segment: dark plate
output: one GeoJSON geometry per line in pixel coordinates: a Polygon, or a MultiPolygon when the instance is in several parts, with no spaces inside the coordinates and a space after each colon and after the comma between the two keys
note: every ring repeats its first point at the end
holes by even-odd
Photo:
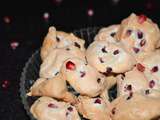
{"type": "MultiPolygon", "coordinates": [[[[21,75],[20,82],[20,94],[22,101],[22,102],[24,105],[24,107],[28,115],[30,116],[31,120],[35,120],[31,113],[30,114],[30,110],[29,112],[31,106],[38,97],[28,97],[26,94],[29,90],[32,85],[39,76],[39,70],[41,63],[40,52],[38,49],[29,59],[25,66],[21,75]]],[[[86,28],[78,30],[75,30],[73,33],[81,38],[85,39],[86,41],[85,47],[86,47],[92,42],[94,37],[97,33],[100,27],[95,27],[91,28],[86,28]]],[[[111,89],[109,95],[111,100],[112,99],[115,97],[115,93],[114,89],[111,89]]],[[[71,87],[69,87],[69,89],[72,93],[73,92],[71,87]]],[[[85,120],[85,119],[81,117],[83,119],[81,120],[85,120]]]]}

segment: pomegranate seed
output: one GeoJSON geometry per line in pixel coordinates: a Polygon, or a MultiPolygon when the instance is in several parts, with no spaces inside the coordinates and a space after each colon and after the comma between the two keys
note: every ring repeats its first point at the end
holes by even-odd
{"type": "Polygon", "coordinates": [[[147,95],[151,92],[149,90],[145,90],[145,94],[147,95]]]}
{"type": "Polygon", "coordinates": [[[80,77],[83,77],[87,74],[84,72],[80,71],[81,74],[80,77]]]}
{"type": "Polygon", "coordinates": [[[99,61],[102,63],[104,63],[103,59],[100,57],[99,56],[99,61]]]}
{"type": "Polygon", "coordinates": [[[132,32],[132,30],[127,30],[126,33],[127,36],[130,36],[132,32]]]}
{"type": "Polygon", "coordinates": [[[114,32],[110,34],[112,37],[113,37],[117,34],[114,32]]]}
{"type": "Polygon", "coordinates": [[[126,89],[130,91],[132,90],[132,86],[131,85],[127,85],[126,89]]]}
{"type": "Polygon", "coordinates": [[[139,48],[133,47],[133,51],[136,53],[140,52],[139,51],[139,48]]]}
{"type": "Polygon", "coordinates": [[[152,80],[149,82],[149,87],[152,88],[155,86],[155,82],[156,81],[152,80]]]}
{"type": "Polygon", "coordinates": [[[141,64],[139,63],[138,62],[136,66],[137,68],[140,72],[144,72],[145,71],[145,67],[141,64]]]}
{"type": "Polygon", "coordinates": [[[70,70],[75,70],[76,68],[74,63],[70,61],[69,60],[66,64],[66,68],[70,70]]]}
{"type": "Polygon", "coordinates": [[[140,45],[142,47],[146,44],[146,40],[142,39],[144,40],[141,40],[140,45]]]}
{"type": "Polygon", "coordinates": [[[131,99],[133,95],[133,92],[130,92],[128,98],[127,96],[127,100],[131,99]]]}
{"type": "Polygon", "coordinates": [[[97,80],[97,83],[100,83],[101,79],[99,77],[97,80]]]}
{"type": "Polygon", "coordinates": [[[158,70],[158,66],[154,66],[151,70],[151,72],[157,72],[158,70]]]}
{"type": "Polygon", "coordinates": [[[81,46],[76,42],[75,41],[74,45],[79,48],[81,48],[81,46]]]}
{"type": "Polygon", "coordinates": [[[112,53],[115,55],[119,54],[119,50],[116,50],[112,53]]]}
{"type": "Polygon", "coordinates": [[[56,37],[56,41],[59,42],[60,42],[60,38],[58,37],[56,37]]]}
{"type": "Polygon", "coordinates": [[[141,24],[147,20],[147,17],[144,15],[139,15],[138,18],[138,22],[141,24]]]}
{"type": "Polygon", "coordinates": [[[115,114],[116,108],[113,108],[112,110],[112,114],[115,114]]]}
{"type": "Polygon", "coordinates": [[[105,45],[102,49],[103,54],[104,53],[107,53],[105,45]]]}
{"type": "Polygon", "coordinates": [[[143,37],[143,31],[142,33],[139,29],[137,33],[138,39],[142,39],[143,37]]]}
{"type": "Polygon", "coordinates": [[[68,111],[72,112],[73,110],[73,108],[71,107],[66,108],[68,109],[68,111]]]}
{"type": "Polygon", "coordinates": [[[53,108],[58,108],[58,106],[54,105],[56,104],[50,103],[49,102],[48,107],[53,108]]]}
{"type": "Polygon", "coordinates": [[[106,71],[107,73],[111,73],[112,72],[112,68],[111,67],[107,67],[106,71]]]}
{"type": "Polygon", "coordinates": [[[101,104],[101,100],[97,98],[94,103],[96,103],[101,104]]]}

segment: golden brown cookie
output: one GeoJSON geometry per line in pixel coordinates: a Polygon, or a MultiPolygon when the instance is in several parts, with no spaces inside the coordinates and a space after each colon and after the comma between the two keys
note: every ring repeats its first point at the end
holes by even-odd
{"type": "Polygon", "coordinates": [[[150,19],[143,15],[138,16],[133,13],[129,16],[129,17],[125,19],[121,22],[120,27],[116,35],[117,40],[118,40],[122,43],[123,43],[126,48],[131,54],[135,56],[138,61],[140,60],[141,61],[148,53],[153,51],[157,48],[160,47],[160,32],[158,27],[157,24],[153,23],[150,19]]]}
{"type": "Polygon", "coordinates": [[[32,105],[30,110],[34,117],[38,120],[80,120],[80,118],[76,109],[76,108],[68,103],[58,101],[52,98],[48,97],[40,97],[39,99],[35,101],[33,105],[32,105]]]}
{"type": "Polygon", "coordinates": [[[71,33],[67,33],[60,31],[56,31],[56,28],[52,26],[53,27],[50,27],[46,36],[44,39],[43,46],[42,44],[41,51],[41,55],[42,61],[46,58],[52,49],[57,48],[62,48],[67,46],[74,45],[78,48],[83,51],[85,50],[84,45],[85,41],[77,37],[73,34],[71,33]]]}

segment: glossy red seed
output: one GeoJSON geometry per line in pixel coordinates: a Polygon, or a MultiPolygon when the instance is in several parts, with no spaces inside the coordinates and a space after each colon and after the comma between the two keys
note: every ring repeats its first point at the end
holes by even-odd
{"type": "Polygon", "coordinates": [[[140,45],[142,47],[146,44],[146,40],[142,39],[144,40],[141,40],[140,45]]]}
{"type": "Polygon", "coordinates": [[[155,82],[156,81],[152,80],[149,82],[149,87],[152,88],[155,86],[155,82]]]}
{"type": "Polygon", "coordinates": [[[148,18],[144,15],[139,15],[138,17],[138,21],[140,24],[144,23],[147,19],[148,18]]]}
{"type": "Polygon", "coordinates": [[[48,107],[53,108],[58,108],[58,106],[54,105],[56,104],[50,103],[49,102],[48,107]]]}
{"type": "Polygon", "coordinates": [[[145,68],[142,64],[138,63],[137,62],[136,68],[137,66],[137,70],[141,71],[139,72],[144,72],[145,70],[145,68]]]}
{"type": "Polygon", "coordinates": [[[154,66],[151,70],[151,72],[157,72],[158,70],[158,66],[154,66]]]}
{"type": "Polygon", "coordinates": [[[119,50],[118,49],[114,51],[113,54],[115,55],[119,54],[119,50]]]}
{"type": "Polygon", "coordinates": [[[68,111],[72,112],[73,110],[73,108],[71,107],[66,108],[68,109],[68,111]]]}
{"type": "Polygon", "coordinates": [[[101,100],[98,98],[97,98],[94,103],[101,104],[101,100]]]}
{"type": "Polygon", "coordinates": [[[66,63],[66,68],[70,70],[75,70],[76,68],[75,64],[73,62],[69,61],[66,63]]]}
{"type": "Polygon", "coordinates": [[[133,51],[136,53],[140,52],[139,51],[139,48],[133,47],[133,51]]]}

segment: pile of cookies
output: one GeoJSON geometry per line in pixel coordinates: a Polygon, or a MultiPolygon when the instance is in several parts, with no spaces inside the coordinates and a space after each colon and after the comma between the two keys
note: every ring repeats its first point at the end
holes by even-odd
{"type": "Polygon", "coordinates": [[[34,83],[27,95],[30,96],[41,96],[31,107],[30,111],[37,120],[81,120],[80,115],[89,120],[160,120],[160,50],[158,49],[160,46],[160,31],[157,25],[151,20],[144,15],[135,15],[133,12],[129,17],[124,19],[119,25],[113,25],[101,29],[95,37],[93,42],[85,49],[84,45],[86,41],[73,35],[75,34],[58,31],[54,27],[50,27],[48,33],[45,38],[41,50],[41,55],[42,63],[40,67],[39,79],[34,83]],[[117,96],[114,100],[110,101],[109,100],[108,90],[117,84],[117,96]],[[72,92],[68,89],[72,88],[72,92]]]}

